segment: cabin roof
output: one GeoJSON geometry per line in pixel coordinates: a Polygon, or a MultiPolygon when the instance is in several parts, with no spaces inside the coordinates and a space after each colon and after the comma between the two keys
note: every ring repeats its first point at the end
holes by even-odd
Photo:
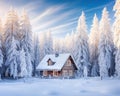
{"type": "MultiPolygon", "coordinates": [[[[36,69],[39,70],[61,70],[67,60],[70,56],[73,57],[69,54],[71,53],[66,53],[64,54],[58,54],[60,55],[56,57],[55,54],[46,55],[39,64],[36,69]],[[52,65],[48,65],[48,62],[46,62],[50,59],[54,62],[56,62],[52,65]]],[[[72,58],[74,62],[75,63],[74,59],[72,58]]],[[[77,68],[76,64],[75,65],[77,68]]]]}

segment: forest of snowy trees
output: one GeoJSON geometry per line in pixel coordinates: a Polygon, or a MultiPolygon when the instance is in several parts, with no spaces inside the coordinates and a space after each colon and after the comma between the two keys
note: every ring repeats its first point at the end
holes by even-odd
{"type": "Polygon", "coordinates": [[[107,8],[104,8],[102,12],[101,18],[100,22],[98,19],[96,13],[93,18],[93,23],[90,31],[88,31],[86,21],[85,13],[83,11],[82,13],[78,20],[78,24],[76,28],[76,32],[72,31],[71,34],[67,34],[65,38],[53,38],[51,31],[52,30],[48,30],[48,32],[44,32],[41,36],[34,32],[32,32],[32,26],[31,26],[29,18],[25,10],[22,11],[22,15],[18,17],[17,11],[12,8],[8,11],[5,22],[0,21],[0,69],[1,77],[3,78],[8,77],[12,78],[11,77],[15,79],[21,77],[31,77],[36,75],[36,68],[37,66],[46,54],[61,53],[71,53],[71,54],[74,58],[77,65],[79,69],[76,76],[81,77],[91,76],[93,77],[98,76],[105,77],[116,76],[120,77],[120,8],[119,3],[120,5],[120,0],[117,0],[115,4],[113,9],[115,12],[115,20],[113,26],[110,22],[109,11],[108,13],[107,8]]]}
{"type": "Polygon", "coordinates": [[[3,27],[1,23],[1,52],[0,50],[1,58],[1,73],[2,77],[14,77],[12,78],[23,77],[28,76],[28,77],[32,76],[32,68],[34,61],[33,57],[33,53],[32,34],[31,27],[28,16],[27,15],[25,11],[22,12],[22,16],[19,18],[16,11],[12,7],[8,12],[7,14],[6,21],[3,27]]]}
{"type": "Polygon", "coordinates": [[[80,78],[82,75],[82,77],[86,75],[86,70],[87,72],[87,76],[91,76],[93,77],[97,76],[106,77],[116,76],[120,77],[120,54],[120,42],[119,38],[120,34],[120,23],[119,25],[120,17],[120,8],[119,3],[120,5],[120,0],[116,0],[116,2],[113,9],[115,12],[115,19],[114,24],[111,24],[109,14],[106,7],[103,10],[101,16],[101,20],[99,21],[96,14],[94,15],[93,19],[93,23],[90,31],[88,31],[86,21],[85,14],[83,11],[82,13],[78,20],[78,25],[75,32],[72,31],[71,34],[67,34],[65,38],[55,40],[54,45],[54,49],[58,51],[60,53],[68,52],[72,54],[79,68],[79,70],[77,74],[80,78]],[[60,46],[57,46],[58,45],[60,46]]]}

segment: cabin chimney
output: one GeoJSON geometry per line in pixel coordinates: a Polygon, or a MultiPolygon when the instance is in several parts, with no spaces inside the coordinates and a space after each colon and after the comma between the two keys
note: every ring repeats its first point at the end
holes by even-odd
{"type": "Polygon", "coordinates": [[[59,55],[59,53],[55,53],[55,57],[58,57],[59,55]]]}

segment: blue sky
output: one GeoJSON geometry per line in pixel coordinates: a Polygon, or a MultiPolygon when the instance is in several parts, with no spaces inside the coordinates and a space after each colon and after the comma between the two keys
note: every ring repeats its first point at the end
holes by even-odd
{"type": "Polygon", "coordinates": [[[114,19],[113,14],[114,16],[114,12],[112,10],[113,6],[115,2],[115,0],[0,0],[0,10],[1,8],[0,16],[3,17],[3,15],[7,12],[10,7],[11,6],[12,6],[17,10],[19,15],[24,7],[28,13],[32,26],[33,33],[34,32],[45,32],[49,30],[51,30],[53,35],[56,36],[60,37],[64,37],[66,34],[71,32],[73,30],[74,32],[77,26],[77,23],[78,19],[81,14],[82,11],[84,11],[86,16],[86,19],[88,27],[88,32],[91,26],[93,17],[95,13],[96,13],[100,21],[102,10],[105,7],[107,7],[108,10],[111,18],[112,19],[111,22],[112,23],[114,19]]]}

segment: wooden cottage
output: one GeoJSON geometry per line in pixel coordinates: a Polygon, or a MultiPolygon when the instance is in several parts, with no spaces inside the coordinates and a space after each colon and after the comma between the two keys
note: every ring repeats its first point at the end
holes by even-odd
{"type": "Polygon", "coordinates": [[[75,77],[75,74],[78,69],[76,64],[75,63],[74,59],[73,58],[70,54],[53,54],[49,55],[46,55],[37,67],[37,70],[40,74],[40,76],[45,77],[56,77],[56,78],[60,77],[64,77],[68,78],[75,77]]]}

